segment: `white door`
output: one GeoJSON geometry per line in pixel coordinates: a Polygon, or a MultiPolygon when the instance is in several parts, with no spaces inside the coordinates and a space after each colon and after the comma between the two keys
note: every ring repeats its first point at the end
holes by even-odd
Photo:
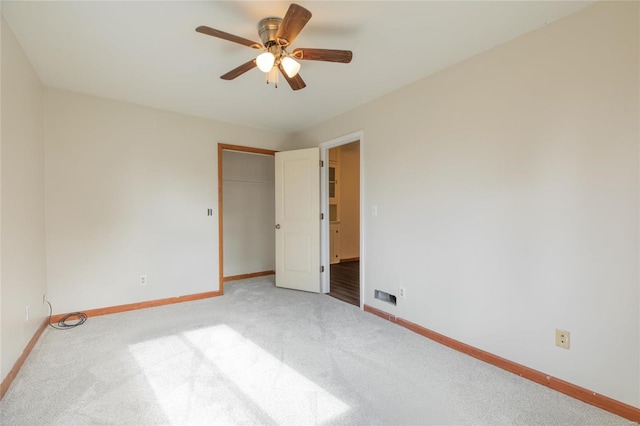
{"type": "Polygon", "coordinates": [[[319,293],[320,289],[320,179],[319,147],[301,150],[279,152],[275,154],[275,194],[276,206],[275,210],[276,226],[276,286],[319,293]]]}

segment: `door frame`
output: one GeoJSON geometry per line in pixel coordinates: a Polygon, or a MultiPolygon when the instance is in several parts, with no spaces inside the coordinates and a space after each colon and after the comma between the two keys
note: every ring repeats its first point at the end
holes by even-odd
{"type": "Polygon", "coordinates": [[[328,179],[328,166],[329,162],[328,153],[329,149],[359,141],[360,143],[359,157],[360,167],[360,202],[359,209],[360,221],[359,238],[360,236],[359,263],[359,276],[360,310],[364,309],[365,277],[364,278],[365,262],[365,197],[364,174],[365,170],[364,159],[364,131],[360,130],[325,142],[320,143],[320,158],[325,166],[321,168],[321,176],[320,193],[321,199],[320,206],[326,220],[321,222],[320,242],[321,246],[321,265],[326,265],[325,269],[326,273],[321,274],[321,292],[328,293],[330,289],[330,267],[329,206],[328,179]]]}
{"type": "MultiPolygon", "coordinates": [[[[224,238],[223,215],[223,151],[236,151],[250,153],[275,156],[276,151],[266,149],[220,143],[218,143],[217,157],[218,177],[218,236],[219,266],[219,289],[220,295],[224,295],[224,238]]],[[[260,276],[265,274],[259,273],[257,274],[247,274],[241,277],[234,277],[234,279],[247,278],[254,276],[260,276]]]]}

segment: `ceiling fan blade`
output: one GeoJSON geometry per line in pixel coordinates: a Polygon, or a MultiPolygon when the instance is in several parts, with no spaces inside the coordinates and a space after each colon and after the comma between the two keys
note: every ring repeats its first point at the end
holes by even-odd
{"type": "Polygon", "coordinates": [[[220,78],[224,80],[232,80],[252,69],[256,67],[256,61],[257,60],[253,59],[243,64],[223,75],[220,78]]]}
{"type": "Polygon", "coordinates": [[[293,43],[300,32],[312,16],[311,12],[299,5],[292,3],[286,13],[278,29],[275,39],[282,46],[287,46],[293,43]]]}
{"type": "Polygon", "coordinates": [[[229,41],[244,45],[249,47],[259,49],[263,49],[261,44],[244,38],[205,26],[200,26],[196,28],[197,32],[229,41]]]}
{"type": "Polygon", "coordinates": [[[296,74],[293,78],[289,78],[281,64],[280,66],[279,64],[279,68],[285,79],[286,79],[290,86],[294,91],[302,89],[307,86],[306,85],[304,81],[300,76],[300,74],[296,74]]]}
{"type": "Polygon", "coordinates": [[[297,48],[291,54],[297,58],[295,59],[308,60],[323,61],[343,63],[347,63],[351,62],[353,56],[351,51],[345,50],[319,49],[297,48]]]}

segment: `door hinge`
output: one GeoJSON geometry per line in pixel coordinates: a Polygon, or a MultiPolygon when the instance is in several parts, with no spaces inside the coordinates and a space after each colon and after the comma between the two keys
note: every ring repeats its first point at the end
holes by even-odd
{"type": "Polygon", "coordinates": [[[320,271],[322,274],[325,270],[325,267],[323,266],[320,267],[320,271]]]}
{"type": "Polygon", "coordinates": [[[320,160],[320,166],[321,168],[324,167],[324,161],[320,160]]]}
{"type": "Polygon", "coordinates": [[[320,215],[320,219],[323,220],[324,220],[324,213],[321,213],[320,215]]]}

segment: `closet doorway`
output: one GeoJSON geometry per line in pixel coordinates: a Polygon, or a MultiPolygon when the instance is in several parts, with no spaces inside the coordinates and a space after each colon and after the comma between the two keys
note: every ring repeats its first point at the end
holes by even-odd
{"type": "Polygon", "coordinates": [[[274,151],[234,145],[218,144],[218,213],[219,251],[219,280],[220,292],[224,295],[224,283],[228,281],[275,274],[274,246],[275,242],[274,224],[275,208],[274,151]]]}

